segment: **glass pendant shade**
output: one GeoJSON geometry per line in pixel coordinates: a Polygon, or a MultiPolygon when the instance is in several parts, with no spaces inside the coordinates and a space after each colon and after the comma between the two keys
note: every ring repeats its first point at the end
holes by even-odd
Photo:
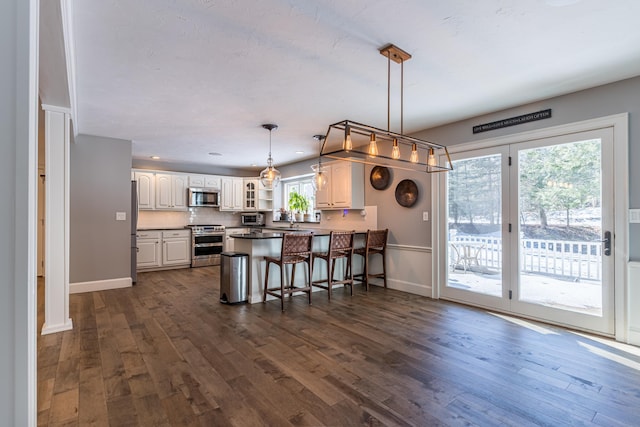
{"type": "Polygon", "coordinates": [[[323,141],[325,140],[325,135],[318,134],[312,137],[318,141],[319,141],[319,152],[318,163],[310,167],[315,172],[314,177],[312,181],[312,185],[315,191],[322,190],[326,187],[328,181],[326,172],[322,170],[321,154],[323,141]]]}
{"type": "Polygon", "coordinates": [[[370,137],[369,149],[368,152],[371,157],[376,157],[378,154],[378,149],[376,140],[376,136],[373,132],[370,137]]]}
{"type": "Polygon", "coordinates": [[[261,126],[269,131],[269,155],[267,161],[267,166],[260,174],[260,180],[263,186],[268,189],[272,189],[277,187],[279,183],[281,178],[281,174],[273,165],[273,160],[271,154],[271,134],[273,129],[277,129],[278,126],[274,124],[264,124],[261,126]]]}
{"type": "Polygon", "coordinates": [[[319,191],[317,190],[322,190],[326,187],[327,181],[327,174],[323,171],[321,169],[322,165],[317,165],[315,174],[312,183],[314,190],[319,191]]]}
{"type": "Polygon", "coordinates": [[[412,149],[410,157],[410,162],[415,163],[417,163],[419,159],[418,160],[418,156],[417,147],[415,143],[412,145],[412,149]]]}
{"type": "Polygon", "coordinates": [[[394,137],[392,151],[391,155],[392,159],[396,160],[400,158],[400,152],[397,139],[395,138],[394,137]]]}
{"type": "Polygon", "coordinates": [[[260,180],[263,186],[268,189],[272,189],[277,187],[279,183],[281,178],[281,174],[276,168],[272,166],[271,161],[268,161],[269,165],[260,173],[260,180]]]}

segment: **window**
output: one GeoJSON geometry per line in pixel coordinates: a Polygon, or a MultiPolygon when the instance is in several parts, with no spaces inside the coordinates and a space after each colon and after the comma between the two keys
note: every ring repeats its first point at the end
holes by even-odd
{"type": "Polygon", "coordinates": [[[314,177],[304,176],[302,177],[296,177],[286,181],[283,187],[283,200],[282,206],[288,211],[288,202],[290,193],[295,192],[306,196],[310,203],[310,214],[315,208],[315,193],[312,182],[314,177]]]}

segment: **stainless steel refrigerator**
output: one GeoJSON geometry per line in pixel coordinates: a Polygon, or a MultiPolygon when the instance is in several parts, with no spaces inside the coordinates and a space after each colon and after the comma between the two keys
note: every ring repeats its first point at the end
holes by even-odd
{"type": "Polygon", "coordinates": [[[136,284],[137,278],[137,250],[138,252],[136,237],[137,230],[138,212],[137,187],[137,181],[131,181],[131,213],[130,217],[131,221],[131,273],[132,283],[136,284]]]}

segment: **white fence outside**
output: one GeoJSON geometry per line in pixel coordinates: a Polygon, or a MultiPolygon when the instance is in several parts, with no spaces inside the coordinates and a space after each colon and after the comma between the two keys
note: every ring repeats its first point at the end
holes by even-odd
{"type": "MultiPolygon", "coordinates": [[[[598,241],[572,241],[529,239],[521,239],[522,246],[520,250],[520,268],[522,272],[535,273],[556,276],[571,280],[582,279],[600,281],[602,277],[602,266],[601,262],[602,250],[602,243],[598,241]]],[[[479,267],[494,270],[502,269],[502,239],[495,237],[465,236],[454,236],[451,243],[458,246],[470,245],[467,251],[473,253],[479,267]]],[[[456,264],[457,259],[454,251],[450,251],[450,265],[456,264]]]]}

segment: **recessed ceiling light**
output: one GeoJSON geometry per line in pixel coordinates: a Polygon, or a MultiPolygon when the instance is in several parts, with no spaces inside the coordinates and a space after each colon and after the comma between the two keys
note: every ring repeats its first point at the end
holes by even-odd
{"type": "Polygon", "coordinates": [[[304,151],[297,151],[294,153],[299,154],[304,154],[304,151]]]}
{"type": "Polygon", "coordinates": [[[161,158],[158,156],[150,156],[151,159],[155,160],[159,160],[161,158]]]}
{"type": "Polygon", "coordinates": [[[255,163],[253,163],[249,166],[253,167],[257,167],[257,164],[255,163]]]}
{"type": "Polygon", "coordinates": [[[222,154],[217,152],[210,152],[209,155],[214,156],[222,156],[222,154]]]}

